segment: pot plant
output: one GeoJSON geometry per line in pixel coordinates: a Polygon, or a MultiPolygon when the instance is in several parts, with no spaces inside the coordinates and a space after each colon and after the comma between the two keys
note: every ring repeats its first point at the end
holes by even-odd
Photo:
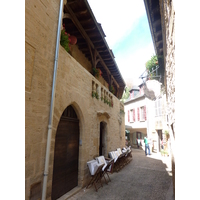
{"type": "Polygon", "coordinates": [[[102,75],[102,74],[101,70],[97,68],[93,68],[93,75],[96,77],[98,77],[102,75]]]}
{"type": "Polygon", "coordinates": [[[65,27],[63,24],[63,29],[61,30],[61,34],[60,43],[62,47],[64,47],[65,50],[69,53],[71,48],[70,43],[70,37],[69,39],[70,34],[69,34],[65,31],[65,27]]]}
{"type": "Polygon", "coordinates": [[[115,93],[115,89],[113,85],[111,85],[109,89],[111,93],[115,94],[113,93],[115,93]]]}
{"type": "Polygon", "coordinates": [[[94,98],[99,99],[99,96],[97,92],[92,91],[92,96],[93,98],[96,97],[94,98]]]}
{"type": "Polygon", "coordinates": [[[168,131],[166,129],[165,132],[164,131],[166,138],[167,142],[170,136],[168,131]]]}
{"type": "MultiPolygon", "coordinates": [[[[158,64],[158,57],[155,55],[153,55],[150,60],[147,61],[145,65],[146,65],[146,68],[148,72],[152,72],[153,70],[154,69],[155,69],[158,64]]],[[[156,73],[155,71],[154,73],[150,75],[149,79],[152,79],[152,75],[153,77],[156,73]]]]}

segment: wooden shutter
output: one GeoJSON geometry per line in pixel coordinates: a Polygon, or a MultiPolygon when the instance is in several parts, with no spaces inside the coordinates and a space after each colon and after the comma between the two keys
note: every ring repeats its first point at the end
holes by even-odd
{"type": "Polygon", "coordinates": [[[139,113],[140,110],[138,106],[137,110],[138,116],[138,121],[140,121],[140,111],[139,113]]]}
{"type": "Polygon", "coordinates": [[[135,109],[133,109],[133,120],[135,123],[135,109]]]}
{"type": "Polygon", "coordinates": [[[128,122],[130,122],[130,111],[128,109],[128,122]]]}
{"type": "Polygon", "coordinates": [[[146,113],[146,106],[144,106],[144,114],[145,122],[147,118],[146,113]]]}

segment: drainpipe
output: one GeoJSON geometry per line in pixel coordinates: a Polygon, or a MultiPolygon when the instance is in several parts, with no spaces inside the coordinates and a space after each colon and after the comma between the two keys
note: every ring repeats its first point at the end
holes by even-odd
{"type": "Polygon", "coordinates": [[[48,174],[49,163],[50,151],[51,144],[52,128],[52,123],[53,113],[55,94],[55,89],[56,79],[58,60],[59,47],[60,39],[60,35],[61,29],[60,31],[62,17],[63,5],[63,0],[60,0],[60,4],[59,15],[57,31],[56,48],[55,54],[54,69],[53,77],[52,90],[51,101],[49,118],[48,131],[47,140],[46,153],[45,162],[45,166],[43,178],[42,198],[42,200],[44,200],[46,199],[46,197],[47,182],[48,174]]]}

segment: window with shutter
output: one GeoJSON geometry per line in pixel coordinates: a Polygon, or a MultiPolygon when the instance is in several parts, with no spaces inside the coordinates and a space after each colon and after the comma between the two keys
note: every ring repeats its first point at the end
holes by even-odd
{"type": "Polygon", "coordinates": [[[146,106],[144,106],[144,116],[145,122],[147,118],[146,113],[146,106]]]}
{"type": "Polygon", "coordinates": [[[131,109],[129,113],[130,118],[130,122],[133,122],[133,110],[131,109]]]}
{"type": "Polygon", "coordinates": [[[133,109],[133,120],[135,123],[135,109],[133,109]]]}
{"type": "Polygon", "coordinates": [[[162,116],[162,99],[157,99],[155,102],[155,116],[162,116]]]}
{"type": "Polygon", "coordinates": [[[143,106],[139,108],[140,114],[141,114],[140,119],[140,121],[146,121],[146,106],[143,106]]]}
{"type": "Polygon", "coordinates": [[[138,106],[137,111],[138,117],[138,121],[140,121],[140,108],[138,106]]]}
{"type": "Polygon", "coordinates": [[[131,92],[131,99],[133,99],[133,92],[131,92]]]}
{"type": "Polygon", "coordinates": [[[159,115],[157,113],[157,99],[155,102],[155,116],[159,115]]]}
{"type": "Polygon", "coordinates": [[[130,122],[130,111],[128,109],[128,122],[130,122]]]}

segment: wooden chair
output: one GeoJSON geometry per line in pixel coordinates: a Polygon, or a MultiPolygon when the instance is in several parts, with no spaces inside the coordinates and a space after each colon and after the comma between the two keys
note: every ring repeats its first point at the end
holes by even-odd
{"type": "Polygon", "coordinates": [[[125,163],[128,164],[132,159],[132,152],[131,154],[132,151],[130,146],[127,148],[124,147],[122,150],[122,152],[126,153],[125,154],[125,163]]]}
{"type": "Polygon", "coordinates": [[[121,157],[118,152],[119,151],[112,151],[108,153],[109,157],[113,159],[114,159],[114,165],[113,170],[114,172],[118,172],[120,168],[121,163],[120,165],[121,161],[121,157]]]}
{"type": "Polygon", "coordinates": [[[91,177],[91,179],[86,188],[86,189],[94,185],[96,192],[97,192],[100,187],[103,187],[101,180],[102,178],[102,169],[104,166],[104,164],[100,164],[95,160],[91,160],[93,161],[89,161],[88,160],[87,165],[90,171],[91,177]],[[98,185],[99,182],[99,187],[98,185]]]}
{"type": "Polygon", "coordinates": [[[102,178],[104,178],[106,184],[108,184],[109,180],[111,183],[111,180],[108,173],[110,173],[113,163],[113,159],[105,159],[105,157],[103,156],[100,156],[96,157],[96,159],[97,160],[99,164],[104,164],[104,167],[102,169],[102,175],[101,173],[102,178]],[[105,176],[105,175],[107,175],[107,180],[105,176]]]}

